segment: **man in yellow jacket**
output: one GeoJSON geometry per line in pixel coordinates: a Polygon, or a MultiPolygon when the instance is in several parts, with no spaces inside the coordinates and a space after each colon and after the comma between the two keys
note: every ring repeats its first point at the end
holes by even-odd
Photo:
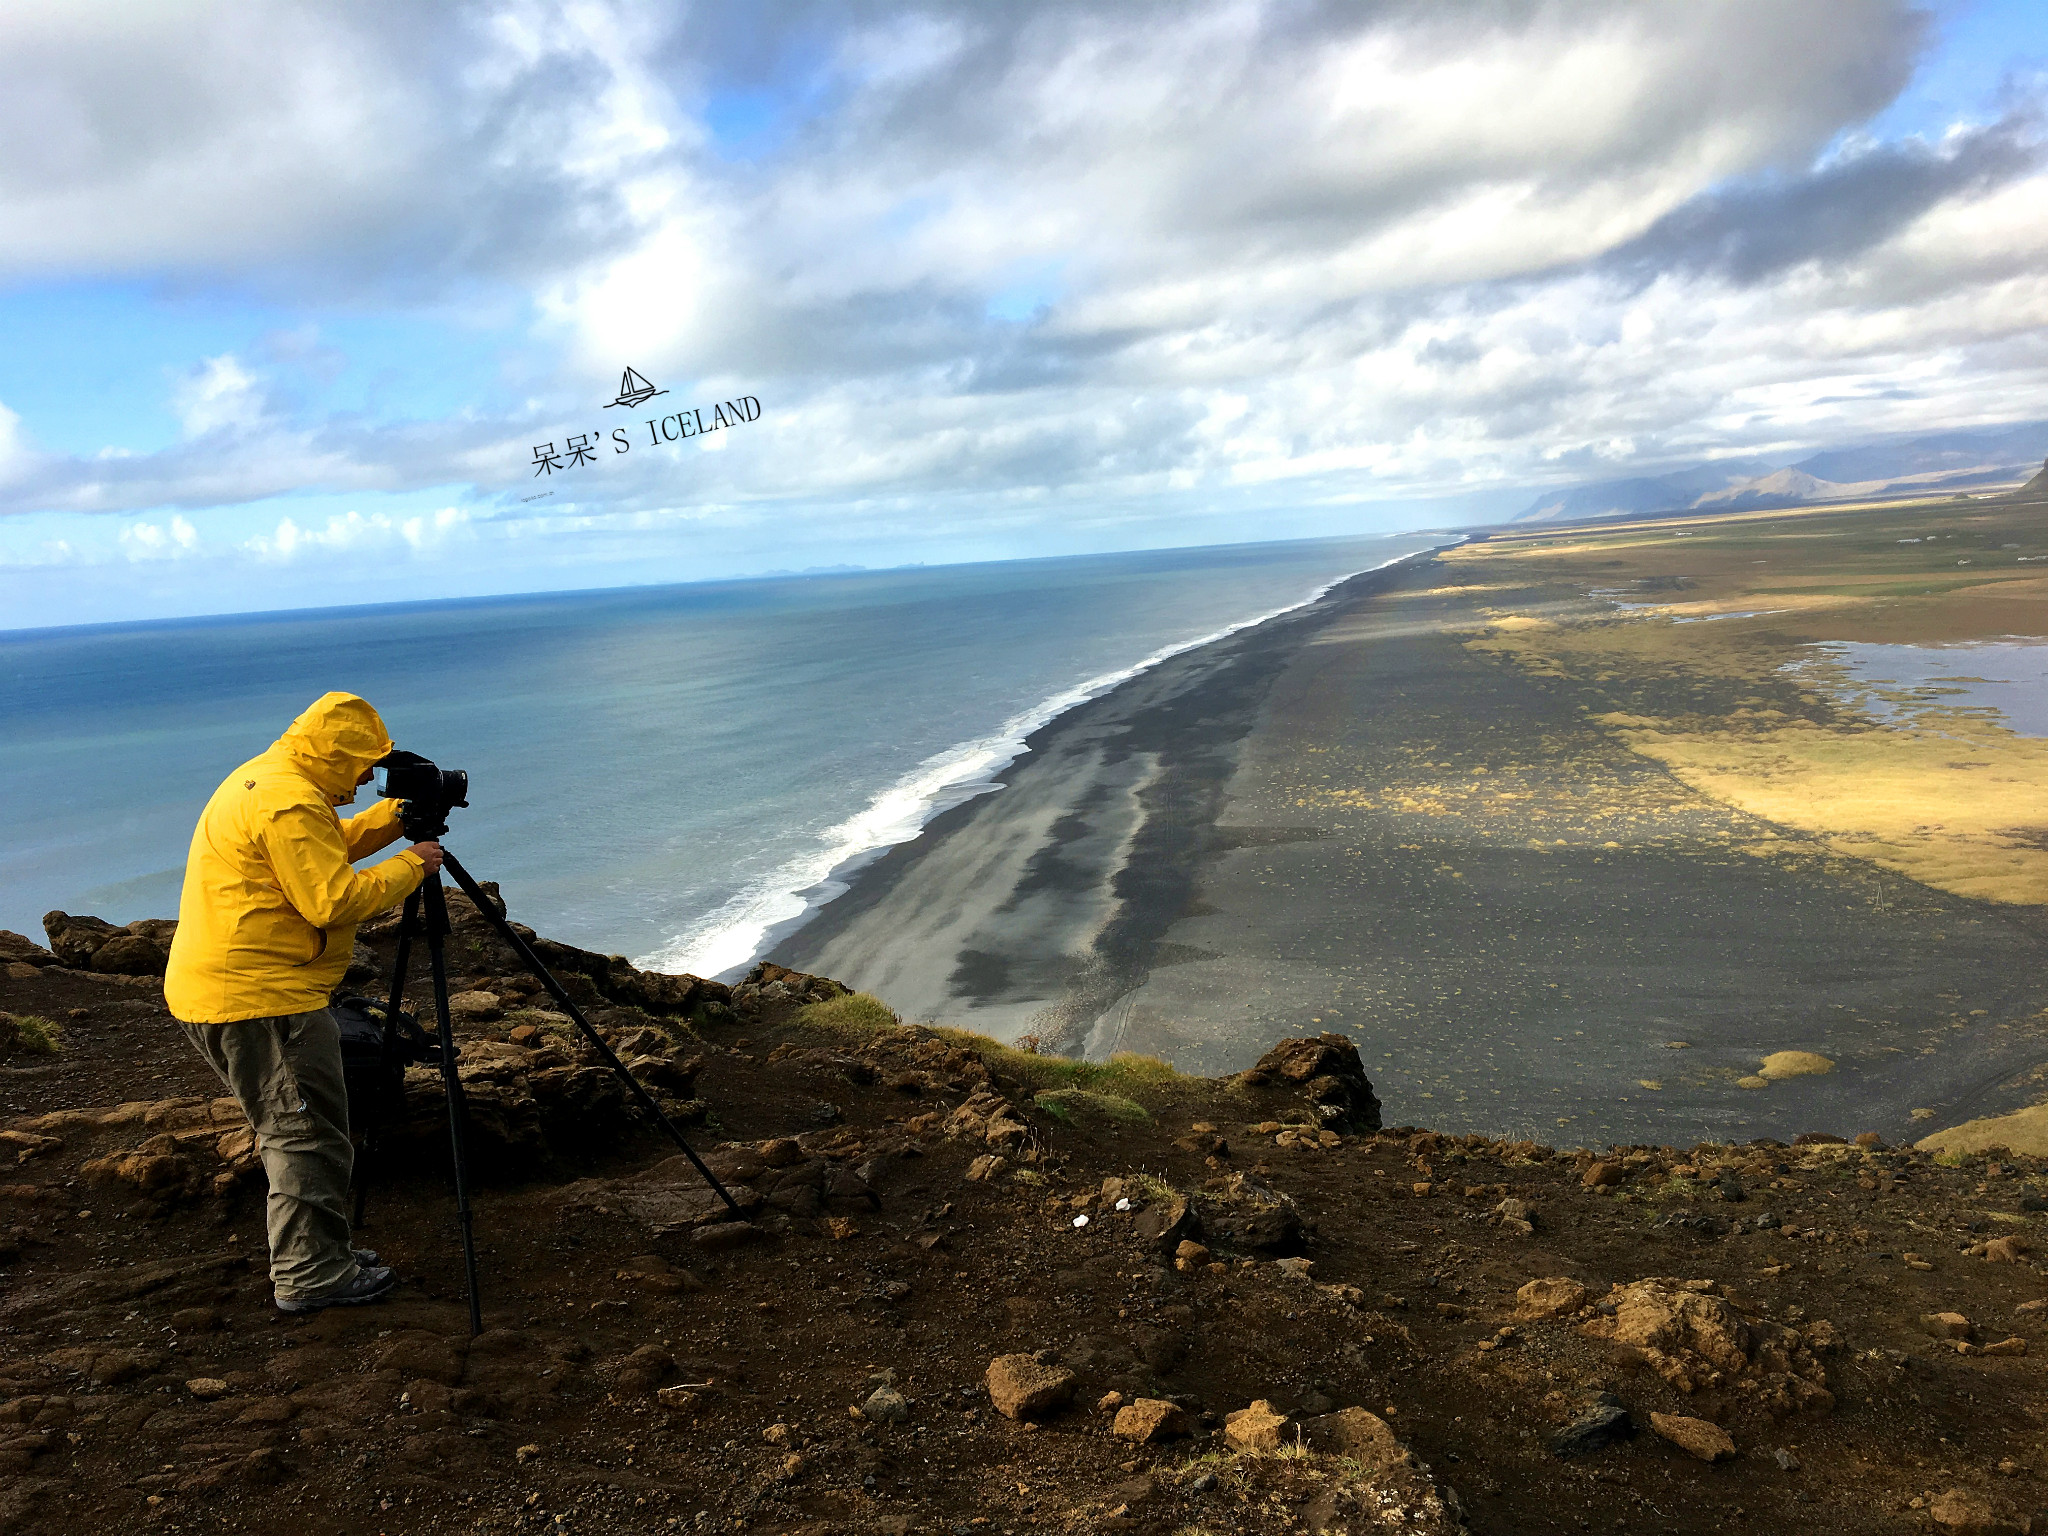
{"type": "Polygon", "coordinates": [[[267,1223],[275,1304],[288,1313],[375,1301],[390,1291],[396,1276],[371,1253],[350,1248],[346,1202],[353,1161],[339,1032],[327,1005],[351,960],[356,923],[399,902],[442,865],[439,844],[425,841],[366,871],[351,866],[400,837],[399,802],[384,800],[344,822],[337,814],[394,746],[377,712],[359,696],[330,691],[308,708],[268,750],[234,770],[209,800],[193,835],[164,989],[169,1009],[238,1102],[253,1129],[268,1181],[267,1223]]]}

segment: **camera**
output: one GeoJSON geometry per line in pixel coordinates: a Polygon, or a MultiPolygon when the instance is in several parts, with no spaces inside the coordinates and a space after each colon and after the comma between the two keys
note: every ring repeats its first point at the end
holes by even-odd
{"type": "Polygon", "coordinates": [[[402,801],[401,818],[406,835],[416,842],[437,838],[446,831],[446,816],[449,809],[467,806],[468,775],[465,770],[443,769],[422,755],[395,749],[374,765],[374,780],[379,797],[402,801]]]}

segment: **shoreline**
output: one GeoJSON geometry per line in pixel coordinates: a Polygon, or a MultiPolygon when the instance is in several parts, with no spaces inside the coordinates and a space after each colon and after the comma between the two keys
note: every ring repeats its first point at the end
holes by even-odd
{"type": "MultiPolygon", "coordinates": [[[[1048,724],[1004,776],[1005,792],[953,808],[864,870],[847,891],[769,957],[876,993],[908,1017],[1096,1059],[1127,1049],[1209,1076],[1243,1068],[1280,1037],[1338,1029],[1356,1041],[1394,1121],[1579,1144],[1738,1139],[1824,1130],[1902,1138],[2027,1101],[2026,1081],[2048,1056],[2036,1018],[2048,994],[2023,982],[2042,916],[1932,889],[1690,785],[1602,718],[1605,694],[1656,686],[1656,679],[1526,670],[1486,641],[1510,612],[1561,612],[1602,624],[1612,607],[1569,582],[1435,551],[1335,587],[1317,604],[1168,664],[1048,724]],[[1757,1076],[1762,1058],[1786,1050],[1817,1052],[1834,1070],[1780,1082],[1757,1076]]],[[[1692,700],[1689,709],[1814,711],[1797,679],[1767,675],[1692,700]]]]}
{"type": "Polygon", "coordinates": [[[1034,750],[1032,741],[1074,710],[1113,693],[1176,659],[1306,610],[1349,583],[1456,546],[1460,538],[1327,580],[1299,600],[1157,650],[1138,661],[1064,688],[1008,718],[986,735],[966,740],[928,758],[874,795],[862,810],[823,833],[823,846],[735,895],[705,920],[707,931],[679,936],[634,962],[650,969],[701,974],[722,981],[736,980],[757,962],[769,958],[851,889],[860,876],[895,848],[914,841],[949,811],[1005,788],[1005,773],[1034,750]],[[705,952],[734,951],[733,936],[743,935],[744,959],[711,966],[705,952]]]}
{"type": "Polygon", "coordinates": [[[1098,1000],[1106,1007],[1151,961],[1175,900],[1186,900],[1207,845],[1198,828],[1213,819],[1264,690],[1308,633],[1464,541],[1458,538],[1341,578],[1300,604],[1186,647],[1044,722],[983,792],[930,818],[917,835],[869,859],[844,890],[761,956],[797,968],[836,964],[912,1018],[936,1017],[1008,1042],[1035,1035],[1044,1049],[1080,1052],[1098,1000]],[[946,895],[920,895],[919,883],[942,889],[999,928],[1018,927],[1020,942],[982,951],[949,942],[946,895]],[[954,989],[932,966],[959,973],[960,996],[975,1001],[968,1018],[946,1013],[940,998],[954,989]],[[970,848],[983,825],[998,828],[994,847],[970,848]],[[890,958],[877,968],[866,960],[885,938],[890,958]],[[1031,974],[1013,977],[1010,948],[1031,974]]]}

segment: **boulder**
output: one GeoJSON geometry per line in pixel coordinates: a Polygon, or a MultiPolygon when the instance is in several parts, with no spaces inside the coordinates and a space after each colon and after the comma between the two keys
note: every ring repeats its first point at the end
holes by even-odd
{"type": "Polygon", "coordinates": [[[1804,1409],[1824,1410],[1833,1406],[1823,1367],[1798,1332],[1744,1312],[1712,1281],[1658,1277],[1614,1286],[1607,1300],[1613,1311],[1584,1325],[1581,1332],[1634,1350],[1651,1369],[1682,1392],[1745,1384],[1762,1407],[1780,1417],[1804,1409]]]}
{"type": "Polygon", "coordinates": [[[1280,1449],[1287,1431],[1292,1427],[1288,1418],[1274,1409],[1268,1400],[1255,1400],[1249,1406],[1226,1415],[1223,1433],[1226,1441],[1232,1448],[1241,1451],[1274,1451],[1280,1449]]]}
{"type": "Polygon", "coordinates": [[[9,930],[0,929],[0,965],[19,964],[41,967],[59,963],[56,955],[25,936],[9,930]]]}
{"type": "Polygon", "coordinates": [[[169,957],[168,946],[142,933],[116,932],[95,949],[90,960],[90,968],[98,973],[114,975],[161,976],[165,972],[169,957]]]}
{"type": "Polygon", "coordinates": [[[1163,1399],[1140,1398],[1118,1410],[1112,1424],[1111,1433],[1118,1438],[1141,1444],[1153,1444],[1171,1437],[1188,1434],[1190,1425],[1186,1415],[1178,1405],[1163,1399]]]}
{"type": "Polygon", "coordinates": [[[1407,1453],[1390,1426],[1380,1417],[1363,1408],[1353,1407],[1307,1419],[1301,1425],[1303,1437],[1310,1449],[1353,1459],[1370,1472],[1383,1471],[1402,1462],[1407,1453]]]}
{"type": "Polygon", "coordinates": [[[57,909],[45,914],[42,921],[50,947],[61,964],[74,969],[90,969],[93,953],[118,931],[116,926],[96,917],[70,915],[57,909]]]}
{"type": "Polygon", "coordinates": [[[1517,1290],[1516,1321],[1523,1323],[1549,1320],[1577,1312],[1591,1299],[1592,1293],[1588,1287],[1568,1277],[1549,1277],[1530,1280],[1517,1290]]]}
{"type": "Polygon", "coordinates": [[[1252,1071],[1267,1081],[1296,1086],[1324,1125],[1337,1132],[1366,1133],[1381,1129],[1381,1107],[1354,1045],[1348,1038],[1332,1032],[1316,1036],[1284,1039],[1262,1056],[1252,1071]]]}
{"type": "Polygon", "coordinates": [[[1020,1421],[1040,1417],[1069,1402],[1078,1379],[1070,1369],[1040,1360],[1036,1355],[1018,1353],[999,1356],[993,1360],[987,1370],[986,1383],[993,1405],[1008,1418],[1020,1421]]]}
{"type": "Polygon", "coordinates": [[[1732,1458],[1736,1453],[1735,1443],[1725,1430],[1709,1421],[1687,1416],[1653,1412],[1650,1416],[1652,1429],[1661,1437],[1697,1458],[1710,1463],[1732,1458]]]}

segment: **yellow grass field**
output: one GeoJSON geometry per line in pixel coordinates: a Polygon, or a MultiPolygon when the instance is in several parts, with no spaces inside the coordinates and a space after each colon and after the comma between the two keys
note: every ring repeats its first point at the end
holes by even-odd
{"type": "Polygon", "coordinates": [[[1870,691],[1809,647],[1826,640],[1941,645],[2048,633],[2048,504],[1961,499],[1559,530],[1539,528],[1461,547],[1445,557],[1461,579],[1490,589],[1489,628],[1467,642],[1531,673],[1605,687],[1615,707],[1595,717],[1635,751],[1662,763],[1690,787],[1845,856],[1869,861],[1946,892],[1999,903],[2048,904],[2048,741],[2019,735],[1985,712],[1870,691]]]}

